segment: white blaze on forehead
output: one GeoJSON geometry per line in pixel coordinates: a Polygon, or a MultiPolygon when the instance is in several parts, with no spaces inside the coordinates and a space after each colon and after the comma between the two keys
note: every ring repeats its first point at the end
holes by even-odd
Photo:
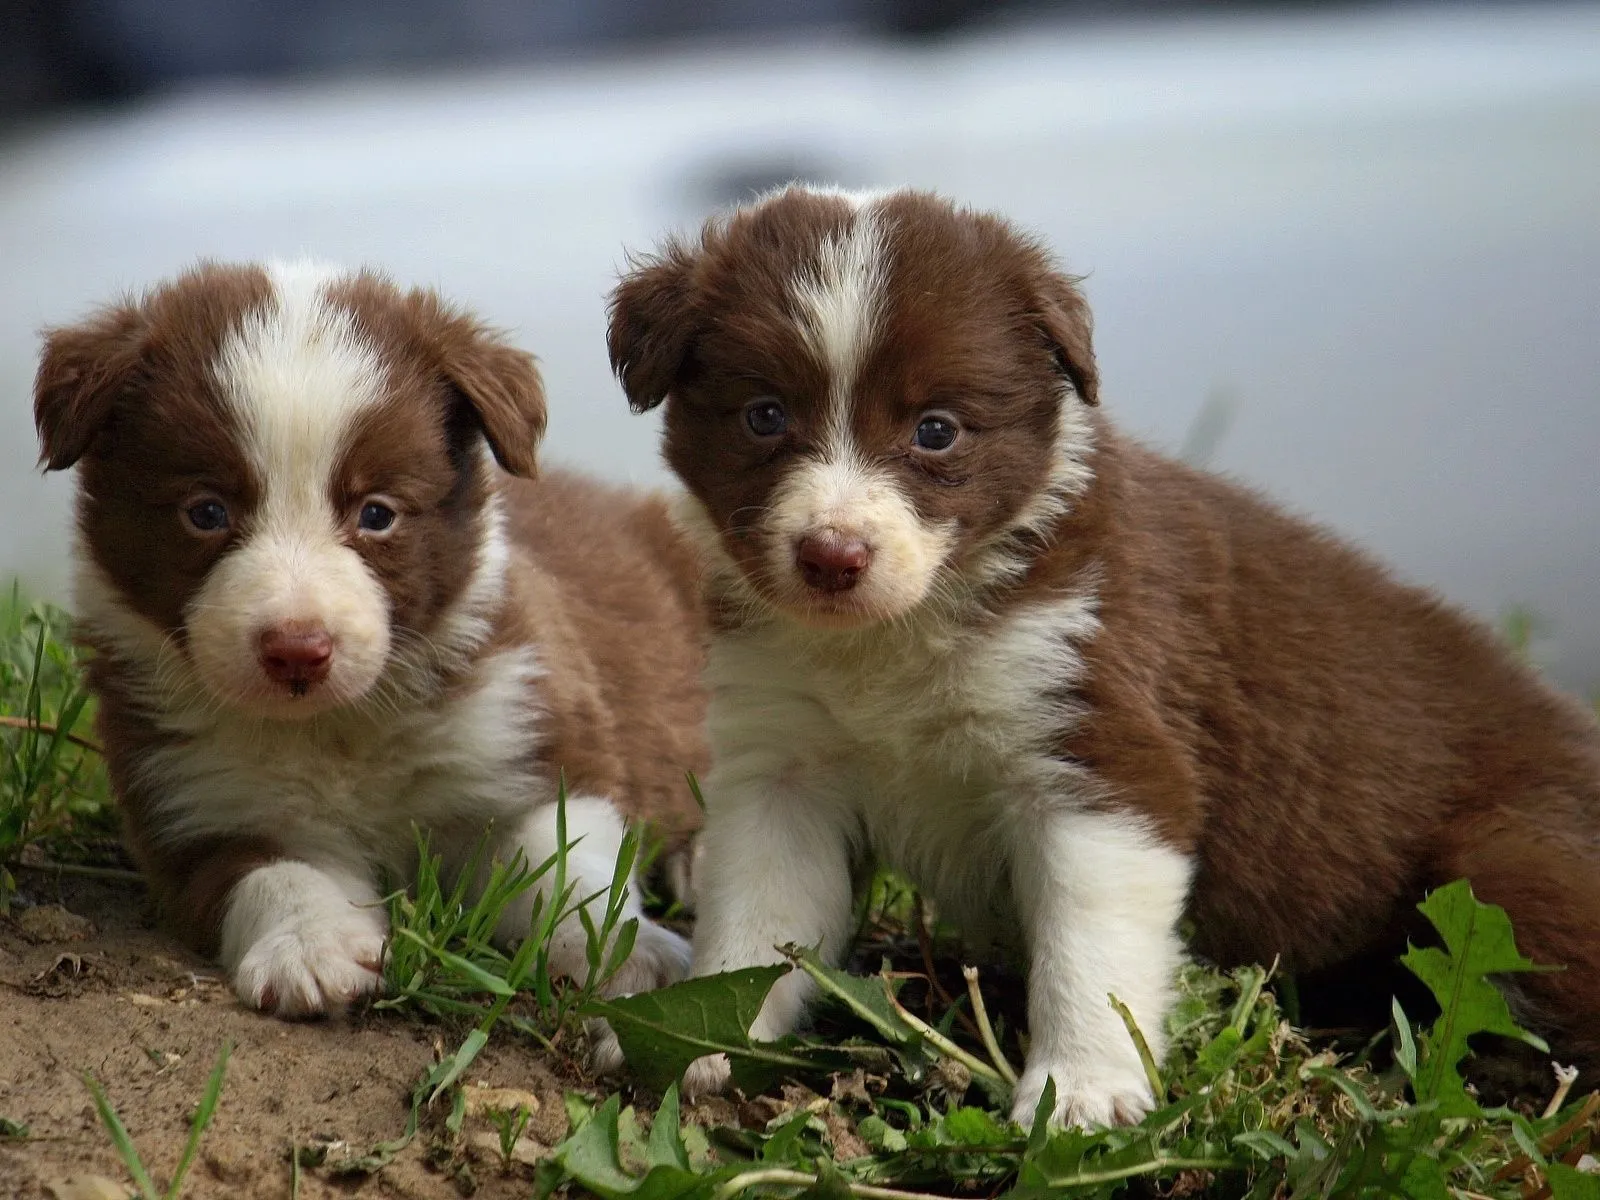
{"type": "Polygon", "coordinates": [[[379,353],[357,332],[350,314],[330,301],[327,288],[345,276],[341,270],[313,262],[273,263],[266,268],[274,293],[268,306],[246,318],[224,344],[215,369],[223,397],[233,407],[245,432],[245,448],[267,489],[264,518],[280,517],[285,490],[303,494],[310,486],[322,493],[354,416],[380,399],[386,375],[379,353]]]}
{"type": "Polygon", "coordinates": [[[886,282],[885,240],[882,224],[870,196],[853,201],[854,212],[847,228],[822,240],[811,263],[794,278],[791,288],[804,339],[821,360],[829,376],[828,425],[832,452],[842,453],[848,441],[854,387],[861,366],[876,334],[886,282]]]}
{"type": "Polygon", "coordinates": [[[330,300],[328,288],[344,273],[311,263],[268,266],[274,296],[265,307],[245,318],[224,344],[214,368],[219,390],[239,421],[242,448],[255,468],[262,495],[234,549],[215,564],[186,613],[190,651],[201,677],[212,692],[228,701],[288,715],[361,698],[376,684],[390,651],[388,593],[340,532],[349,515],[336,512],[329,485],[357,416],[381,400],[388,384],[382,356],[359,333],[350,314],[330,300]],[[335,646],[329,676],[311,699],[281,696],[258,666],[258,640],[262,632],[290,621],[315,624],[327,630],[335,646]]]}

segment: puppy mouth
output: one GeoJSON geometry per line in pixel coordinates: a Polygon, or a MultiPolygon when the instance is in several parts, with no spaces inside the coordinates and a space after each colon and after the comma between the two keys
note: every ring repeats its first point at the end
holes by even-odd
{"type": "Polygon", "coordinates": [[[797,589],[779,604],[785,614],[800,624],[819,630],[844,631],[866,627],[890,618],[893,614],[882,612],[858,599],[797,594],[797,589]]]}
{"type": "Polygon", "coordinates": [[[342,694],[342,690],[325,681],[293,680],[279,683],[259,677],[253,685],[226,698],[230,706],[244,713],[273,720],[299,721],[348,705],[353,698],[342,694]]]}
{"type": "Polygon", "coordinates": [[[246,669],[242,663],[234,670],[222,673],[202,667],[199,674],[200,681],[215,703],[242,716],[293,723],[357,704],[372,691],[377,682],[352,677],[348,670],[331,672],[317,677],[304,673],[280,673],[276,678],[257,662],[246,669]]]}
{"type": "Polygon", "coordinates": [[[846,632],[865,629],[906,616],[926,599],[931,581],[903,571],[897,554],[881,547],[870,533],[854,533],[838,526],[814,527],[804,535],[780,535],[767,541],[761,553],[737,558],[748,585],[775,614],[797,625],[820,631],[846,632]]]}

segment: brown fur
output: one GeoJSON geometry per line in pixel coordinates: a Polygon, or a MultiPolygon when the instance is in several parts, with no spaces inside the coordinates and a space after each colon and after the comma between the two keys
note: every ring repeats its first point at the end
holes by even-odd
{"type": "MultiPolygon", "coordinates": [[[[331,481],[334,511],[344,514],[346,543],[356,547],[391,599],[393,628],[404,637],[427,637],[465,584],[476,559],[478,516],[492,491],[507,497],[512,554],[506,593],[484,654],[513,642],[536,644],[547,672],[531,686],[528,702],[548,710],[541,740],[528,753],[567,778],[573,790],[614,797],[627,816],[652,822],[680,849],[699,819],[683,773],[703,770],[700,614],[690,557],[667,524],[662,501],[557,472],[531,480],[546,418],[534,361],[425,291],[402,292],[380,276],[361,273],[340,284],[334,294],[384,359],[389,394],[355,424],[331,481]],[[375,492],[393,498],[407,515],[389,538],[361,540],[354,534],[362,498],[375,492]],[[486,467],[478,450],[482,436],[510,475],[486,467]]],[[[216,393],[211,368],[227,335],[271,297],[261,269],[206,265],[82,324],[49,332],[37,382],[36,413],[47,468],[79,467],[78,523],[81,543],[130,610],[167,636],[173,653],[183,655],[188,604],[214,562],[237,540],[248,538],[261,481],[254,478],[230,410],[216,393]],[[226,500],[233,523],[225,535],[206,539],[183,527],[178,513],[199,487],[226,500]]],[[[130,846],[180,933],[201,949],[213,950],[224,898],[245,872],[283,855],[271,838],[256,835],[172,842],[155,817],[153,783],[137,773],[154,749],[173,741],[136,697],[130,670],[109,639],[89,630],[91,684],[99,699],[99,725],[130,846]]],[[[473,686],[475,661],[441,675],[436,705],[473,686]]]]}
{"type": "MultiPolygon", "coordinates": [[[[1400,584],[1370,558],[1238,486],[1143,449],[1090,412],[1092,481],[1044,535],[1007,531],[1045,485],[1058,406],[1095,402],[1099,391],[1086,304],[1041,248],[1000,220],[910,192],[886,203],[888,282],[877,335],[855,386],[854,441],[875,464],[889,464],[924,523],[956,522],[958,543],[946,569],[957,580],[999,546],[1025,556],[1023,576],[987,585],[966,618],[978,625],[1095,579],[1102,631],[1082,648],[1088,671],[1073,697],[1082,718],[1060,732],[1059,753],[1092,769],[1114,804],[1142,811],[1170,843],[1198,858],[1190,903],[1198,951],[1224,963],[1281,959],[1293,970],[1320,971],[1377,951],[1389,955],[1424,891],[1460,877],[1512,915],[1524,953],[1566,969],[1519,980],[1530,1014],[1556,1038],[1556,1052],[1600,1066],[1600,732],[1592,715],[1522,666],[1487,630],[1424,591],[1400,584]],[[963,439],[950,453],[922,462],[906,446],[919,412],[947,407],[962,417],[963,439]]],[[[818,451],[828,381],[786,307],[791,280],[853,216],[842,199],[795,190],[707,225],[700,238],[638,261],[612,298],[611,354],[633,406],[641,411],[667,399],[665,456],[714,520],[725,548],[760,591],[764,505],[789,466],[818,451]],[[781,439],[761,441],[740,428],[741,404],[755,396],[781,396],[792,423],[781,439]]],[[[712,597],[718,625],[736,626],[742,611],[712,597]]]]}

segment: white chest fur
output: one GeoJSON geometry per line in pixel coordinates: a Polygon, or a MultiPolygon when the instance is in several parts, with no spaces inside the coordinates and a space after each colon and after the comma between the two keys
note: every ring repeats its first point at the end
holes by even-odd
{"type": "Polygon", "coordinates": [[[853,811],[860,851],[907,874],[976,938],[985,940],[1006,906],[1006,888],[995,883],[1012,840],[1038,806],[1072,805],[1090,783],[1079,769],[1053,755],[1052,746],[1074,717],[1073,687],[1082,677],[1081,647],[1097,630],[1094,595],[1088,591],[1056,597],[1005,615],[957,623],[929,619],[847,634],[829,634],[773,625],[720,638],[713,649],[708,677],[712,686],[711,733],[716,763],[707,798],[715,806],[717,789],[767,779],[792,779],[853,811]]]}
{"type": "Polygon", "coordinates": [[[379,700],[361,712],[322,715],[303,722],[269,721],[178,707],[163,714],[158,723],[181,739],[147,757],[138,771],[154,795],[163,834],[175,839],[248,833],[270,836],[291,855],[343,845],[351,858],[403,869],[414,847],[412,823],[442,835],[475,838],[491,819],[502,823],[552,798],[549,781],[535,778],[529,765],[536,744],[538,712],[534,687],[539,669],[531,649],[522,648],[487,657],[460,691],[425,703],[409,698],[385,705],[379,700]]]}

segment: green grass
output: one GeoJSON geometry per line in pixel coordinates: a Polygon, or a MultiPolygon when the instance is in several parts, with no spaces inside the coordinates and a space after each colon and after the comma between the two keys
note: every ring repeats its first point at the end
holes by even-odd
{"type": "Polygon", "coordinates": [[[105,836],[114,827],[107,777],[91,736],[93,702],[84,685],[80,655],[68,639],[69,621],[63,612],[44,604],[26,602],[15,585],[0,601],[0,913],[6,910],[16,885],[13,869],[29,848],[49,844],[56,855],[78,858],[85,840],[105,836]]]}
{"type": "MultiPolygon", "coordinates": [[[[597,1080],[568,1094],[571,1129],[529,1180],[530,1192],[714,1200],[743,1195],[967,1196],[1420,1197],[1430,1200],[1600,1200],[1600,1180],[1574,1167],[1600,1144],[1600,1097],[1580,1088],[1552,1102],[1552,1086],[1515,1108],[1484,1107],[1460,1079],[1470,1035],[1485,1030],[1521,1037],[1491,980],[1522,967],[1507,920],[1459,886],[1440,890],[1426,904],[1444,947],[1411,952],[1406,962],[1437,998],[1441,1017],[1417,1028],[1396,1005],[1391,1029],[1364,1044],[1312,1040],[1292,1026],[1279,999],[1290,983],[1257,966],[1224,973],[1192,965],[1183,971],[1166,1060],[1147,1064],[1160,1107],[1133,1129],[1058,1132],[1013,1126],[1004,1116],[1024,1045],[998,986],[980,975],[963,978],[953,941],[927,929],[916,894],[890,875],[875,879],[859,918],[864,967],[849,975],[794,947],[789,965],[731,973],[628,999],[603,1001],[598,991],[631,947],[635,925],[621,919],[622,890],[642,848],[631,836],[607,888],[580,897],[567,877],[565,837],[548,862],[482,862],[469,872],[483,890],[449,878],[421,838],[419,874],[387,898],[393,931],[379,1011],[438,1023],[453,1047],[416,1082],[404,1127],[389,1142],[335,1159],[314,1146],[294,1152],[294,1179],[306,1168],[336,1179],[376,1173],[421,1137],[427,1159],[464,1189],[472,1182],[463,1142],[465,1074],[491,1039],[520,1042],[576,1071],[585,1046],[585,1020],[606,1017],[628,1050],[631,1072],[622,1089],[597,1080]],[[787,969],[809,971],[825,997],[813,1033],[770,1045],[750,1041],[748,1026],[772,982],[787,969]],[[765,1096],[757,1107],[703,1106],[687,1120],[673,1082],[689,1059],[711,1048],[730,1054],[738,1081],[765,1096]],[[557,979],[549,969],[550,936],[564,915],[589,910],[585,979],[557,979]],[[507,951],[491,938],[506,907],[536,887],[554,899],[534,903],[525,938],[507,951]]],[[[0,613],[0,901],[10,894],[19,861],[71,859],[109,827],[105,774],[87,731],[90,708],[62,613],[13,598],[0,613]]],[[[213,1071],[167,1191],[159,1192],[104,1090],[86,1078],[105,1128],[144,1200],[177,1195],[221,1094],[226,1053],[213,1071]]],[[[506,1113],[496,1126],[505,1171],[528,1116],[506,1113]]],[[[25,1126],[4,1122],[0,1137],[26,1137],[25,1126]]]]}
{"type": "Polygon", "coordinates": [[[165,1192],[158,1189],[135,1146],[129,1132],[103,1088],[93,1076],[86,1073],[83,1078],[92,1098],[98,1115],[131,1178],[138,1189],[139,1200],[178,1200],[182,1193],[183,1182],[198,1153],[201,1140],[214,1116],[219,1102],[231,1046],[224,1043],[190,1123],[190,1132],[165,1192]]]}

